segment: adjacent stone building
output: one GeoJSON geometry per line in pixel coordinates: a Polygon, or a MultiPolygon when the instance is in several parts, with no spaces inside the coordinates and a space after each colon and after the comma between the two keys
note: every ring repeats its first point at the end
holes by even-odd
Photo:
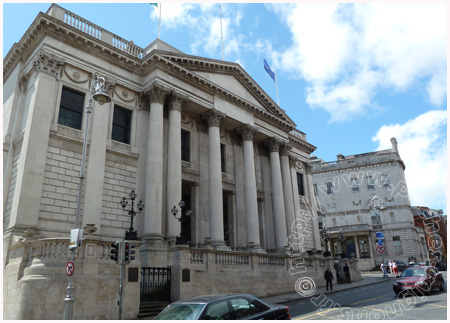
{"type": "MultiPolygon", "coordinates": [[[[68,259],[69,232],[75,226],[77,199],[80,195],[80,228],[84,230],[82,246],[77,249],[74,276],[75,294],[74,319],[118,319],[119,266],[110,258],[111,242],[122,240],[130,225],[130,215],[119,206],[121,199],[133,190],[146,206],[133,220],[138,237],[138,254],[125,271],[123,312],[125,320],[135,318],[139,310],[143,268],[171,266],[173,300],[202,294],[228,292],[247,292],[262,296],[295,290],[296,280],[306,275],[321,285],[326,262],[320,253],[321,249],[309,156],[315,149],[285,112],[271,99],[239,64],[188,55],[159,40],[141,48],[56,5],[52,5],[46,13],[40,13],[20,41],[13,46],[4,59],[3,146],[4,167],[3,242],[4,278],[3,306],[5,319],[62,319],[67,286],[65,270],[68,259]],[[93,100],[89,123],[85,111],[92,85],[101,78],[105,80],[103,88],[113,100],[101,106],[93,100]],[[182,200],[186,203],[182,211],[191,210],[191,215],[182,227],[187,243],[182,246],[174,244],[182,229],[170,210],[182,200]],[[87,147],[83,183],[79,193],[83,147],[87,147]]],[[[350,262],[357,280],[357,263],[350,262]]]]}
{"type": "Polygon", "coordinates": [[[369,270],[381,264],[382,256],[376,249],[378,242],[376,238],[376,232],[384,233],[384,239],[383,244],[385,248],[384,260],[394,259],[408,263],[411,258],[415,258],[419,261],[428,261],[428,256],[423,249],[423,242],[425,238],[423,230],[415,225],[404,174],[405,166],[400,156],[396,139],[391,138],[392,149],[349,156],[338,155],[338,160],[333,162],[326,162],[316,157],[312,157],[314,192],[318,206],[319,228],[326,228],[332,237],[328,242],[328,248],[334,257],[339,258],[344,254],[350,257],[359,258],[359,266],[361,270],[369,270]],[[340,232],[345,236],[345,241],[337,240],[340,232]]]}

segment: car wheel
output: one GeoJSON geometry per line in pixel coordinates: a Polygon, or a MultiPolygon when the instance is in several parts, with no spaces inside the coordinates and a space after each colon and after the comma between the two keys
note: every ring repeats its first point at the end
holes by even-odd
{"type": "Polygon", "coordinates": [[[442,280],[439,288],[441,291],[444,291],[445,287],[444,286],[444,280],[442,280]]]}

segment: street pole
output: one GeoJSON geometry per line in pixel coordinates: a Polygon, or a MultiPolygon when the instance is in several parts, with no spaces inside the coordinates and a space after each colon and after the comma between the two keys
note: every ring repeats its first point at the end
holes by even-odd
{"type": "Polygon", "coordinates": [[[125,242],[123,239],[123,241],[119,243],[121,244],[120,249],[120,272],[119,291],[119,320],[122,320],[122,302],[123,282],[124,278],[125,256],[125,242]]]}
{"type": "MultiPolygon", "coordinates": [[[[82,150],[81,165],[79,179],[80,177],[79,183],[76,208],[75,225],[75,229],[79,229],[80,225],[80,214],[83,184],[85,176],[84,173],[84,165],[86,157],[86,152],[89,118],[92,108],[92,103],[93,97],[101,105],[111,101],[111,99],[107,93],[103,91],[105,80],[102,76],[97,78],[94,72],[92,77],[88,103],[86,109],[86,119],[84,137],[82,150]],[[95,90],[95,96],[93,94],[95,90]]],[[[65,304],[64,316],[64,320],[73,320],[73,308],[75,299],[74,296],[74,282],[73,275],[70,275],[67,290],[67,294],[64,300],[65,304]]],[[[77,245],[73,248],[70,249],[71,253],[71,261],[73,262],[75,258],[75,253],[78,247],[78,238],[77,241],[77,245]]]]}

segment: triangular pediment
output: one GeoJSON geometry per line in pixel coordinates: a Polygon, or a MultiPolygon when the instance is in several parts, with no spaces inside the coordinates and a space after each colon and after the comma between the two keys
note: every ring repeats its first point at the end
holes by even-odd
{"type": "Polygon", "coordinates": [[[189,55],[173,51],[163,51],[156,49],[151,53],[167,60],[208,83],[228,93],[237,99],[251,105],[255,108],[289,126],[295,128],[295,124],[286,114],[249,75],[239,64],[189,55]]]}

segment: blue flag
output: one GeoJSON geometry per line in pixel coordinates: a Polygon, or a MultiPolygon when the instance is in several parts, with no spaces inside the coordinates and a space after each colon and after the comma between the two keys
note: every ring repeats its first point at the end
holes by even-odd
{"type": "Polygon", "coordinates": [[[266,60],[264,58],[264,68],[269,75],[274,81],[275,83],[276,81],[275,77],[275,72],[272,71],[269,66],[266,60]]]}

